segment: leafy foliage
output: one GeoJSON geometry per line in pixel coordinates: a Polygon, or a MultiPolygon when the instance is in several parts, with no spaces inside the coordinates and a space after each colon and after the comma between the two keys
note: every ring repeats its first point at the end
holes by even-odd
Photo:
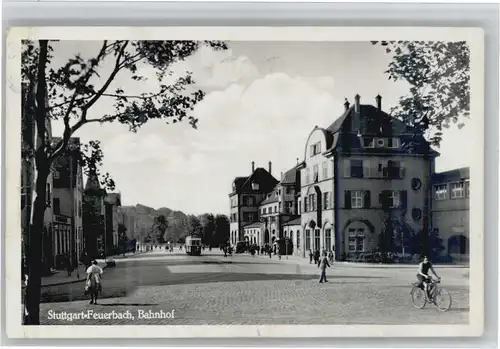
{"type": "Polygon", "coordinates": [[[200,237],[202,236],[203,226],[202,226],[200,218],[194,215],[188,215],[187,228],[187,235],[195,235],[200,237]]]}
{"type": "Polygon", "coordinates": [[[443,129],[450,127],[451,123],[457,124],[459,128],[464,126],[464,119],[469,118],[470,100],[470,49],[466,42],[398,41],[372,41],[372,44],[385,47],[386,53],[392,55],[386,74],[390,80],[398,81],[402,80],[410,84],[410,90],[408,95],[400,97],[399,104],[391,112],[407,124],[412,126],[426,135],[431,144],[438,147],[442,141],[443,129]]]}
{"type": "MultiPolygon", "coordinates": [[[[63,137],[54,144],[48,145],[46,151],[50,163],[60,152],[66,148],[70,137],[85,124],[94,123],[110,123],[115,121],[127,125],[131,131],[135,132],[148,121],[154,119],[162,119],[169,123],[175,123],[187,119],[194,129],[199,120],[189,115],[197,103],[205,97],[203,91],[194,89],[194,82],[190,72],[172,82],[165,82],[173,73],[169,70],[173,63],[186,58],[196,52],[200,46],[207,45],[216,50],[227,49],[226,43],[217,41],[103,41],[100,48],[93,57],[85,58],[78,52],[60,67],[52,66],[54,41],[49,41],[43,57],[39,57],[40,53],[39,45],[26,39],[22,43],[22,80],[30,86],[36,86],[39,59],[44,57],[48,66],[45,73],[46,78],[48,103],[45,107],[48,116],[53,120],[63,120],[65,127],[63,137]],[[158,90],[154,92],[146,92],[135,95],[127,94],[124,88],[117,88],[111,92],[110,87],[115,79],[121,74],[129,75],[131,81],[138,84],[148,79],[141,71],[145,67],[153,67],[158,83],[158,90]],[[114,112],[90,118],[92,107],[101,99],[109,99],[114,107],[114,112]],[[111,68],[105,71],[111,62],[111,68]]],[[[98,143],[88,145],[101,160],[86,159],[89,164],[101,165],[102,155],[98,143]]],[[[105,174],[103,182],[110,185],[109,175],[105,174]]]]}
{"type": "Polygon", "coordinates": [[[165,234],[167,230],[168,226],[168,222],[165,216],[166,215],[160,215],[154,218],[153,232],[153,235],[155,242],[161,244],[165,242],[165,234]]]}
{"type": "MultiPolygon", "coordinates": [[[[172,64],[191,55],[202,45],[208,45],[217,50],[227,48],[224,42],[169,41],[103,41],[93,57],[85,58],[78,52],[59,67],[54,64],[55,41],[43,40],[35,41],[23,40],[22,45],[21,70],[23,85],[22,153],[23,159],[34,159],[37,173],[35,183],[36,193],[32,213],[32,224],[29,232],[28,271],[30,282],[28,286],[26,299],[28,315],[26,323],[39,325],[41,282],[41,255],[44,214],[46,207],[46,184],[52,162],[68,150],[69,142],[74,133],[89,123],[102,124],[116,122],[127,125],[134,133],[149,120],[158,119],[174,123],[187,119],[192,127],[196,128],[198,120],[190,115],[194,107],[204,96],[203,90],[195,90],[191,74],[179,77],[174,81],[167,82],[167,77],[172,79],[170,69],[172,64]],[[158,91],[129,94],[121,87],[110,89],[120,74],[128,74],[131,82],[126,86],[136,86],[148,78],[142,74],[144,68],[153,68],[158,84],[158,91]],[[50,120],[63,121],[64,129],[62,137],[52,144],[47,137],[50,120]],[[109,99],[113,105],[112,112],[102,115],[93,114],[93,106],[105,99],[109,99]]],[[[81,148],[81,160],[90,174],[98,176],[103,156],[99,143],[95,141],[81,148]]],[[[97,224],[97,215],[86,218],[91,225],[97,224]]],[[[114,186],[108,175],[104,175],[103,183],[114,186]]],[[[86,212],[93,212],[90,206],[86,212]]]]}

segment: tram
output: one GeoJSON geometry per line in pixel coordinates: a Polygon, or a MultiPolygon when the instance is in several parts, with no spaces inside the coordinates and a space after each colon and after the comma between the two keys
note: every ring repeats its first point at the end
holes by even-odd
{"type": "Polygon", "coordinates": [[[191,236],[187,236],[185,240],[185,248],[186,254],[194,256],[200,256],[201,254],[201,245],[202,245],[200,237],[191,236]]]}

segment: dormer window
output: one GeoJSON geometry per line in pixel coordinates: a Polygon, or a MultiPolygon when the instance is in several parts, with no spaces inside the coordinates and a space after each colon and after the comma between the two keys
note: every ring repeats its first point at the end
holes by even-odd
{"type": "Polygon", "coordinates": [[[310,155],[311,157],[316,155],[320,153],[321,151],[321,142],[318,142],[310,146],[310,151],[311,155],[310,155]]]}
{"type": "Polygon", "coordinates": [[[252,189],[256,191],[259,190],[259,184],[256,182],[252,182],[252,189]]]}

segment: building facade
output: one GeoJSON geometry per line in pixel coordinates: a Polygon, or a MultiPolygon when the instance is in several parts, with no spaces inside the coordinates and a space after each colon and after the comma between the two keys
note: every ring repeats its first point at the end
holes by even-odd
{"type": "Polygon", "coordinates": [[[233,182],[232,191],[229,195],[230,203],[230,243],[233,245],[240,241],[244,241],[244,226],[257,222],[259,218],[259,207],[261,202],[273,191],[274,187],[279,183],[271,173],[273,163],[269,162],[269,169],[259,168],[255,168],[255,163],[252,161],[252,172],[250,176],[246,177],[237,177],[233,182]]]}
{"type": "Polygon", "coordinates": [[[71,138],[68,145],[68,149],[60,156],[54,160],[52,176],[53,180],[52,201],[53,225],[52,223],[53,248],[55,259],[55,264],[57,268],[63,267],[65,258],[69,257],[71,262],[75,265],[79,259],[83,251],[83,214],[82,210],[83,192],[83,175],[79,160],[80,153],[79,148],[80,143],[78,138],[71,138]]]}
{"type": "Polygon", "coordinates": [[[121,205],[121,193],[107,193],[104,199],[105,211],[105,232],[106,246],[110,246],[117,247],[119,238],[118,225],[121,220],[118,214],[118,209],[121,205]]]}
{"type": "Polygon", "coordinates": [[[432,216],[433,226],[437,231],[439,237],[443,240],[444,253],[452,257],[452,259],[465,262],[468,261],[470,232],[469,229],[469,203],[470,183],[469,168],[462,168],[433,174],[433,189],[432,216]]]}
{"type": "Polygon", "coordinates": [[[304,159],[293,169],[287,172],[280,182],[271,188],[255,185],[252,200],[245,197],[241,188],[250,186],[249,177],[235,178],[231,200],[231,243],[242,240],[240,233],[243,226],[243,239],[262,245],[286,236],[293,239],[294,253],[306,257],[309,250],[332,250],[338,260],[355,260],[365,253],[380,249],[405,257],[415,252],[415,236],[423,231],[437,229],[446,246],[444,253],[455,256],[464,256],[468,254],[468,200],[469,182],[467,169],[460,169],[439,174],[435,174],[435,160],[439,155],[425,139],[422,132],[392,117],[382,109],[382,97],[376,96],[374,105],[361,104],[360,96],[356,94],[353,105],[346,101],[343,114],[326,128],[316,126],[310,133],[304,148],[304,159]]]}

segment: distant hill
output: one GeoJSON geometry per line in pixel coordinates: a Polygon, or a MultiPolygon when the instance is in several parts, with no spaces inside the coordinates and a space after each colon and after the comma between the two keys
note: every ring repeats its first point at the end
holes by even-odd
{"type": "Polygon", "coordinates": [[[157,209],[143,205],[139,204],[135,206],[124,206],[118,207],[118,211],[122,218],[121,220],[127,229],[127,236],[131,239],[135,238],[138,241],[143,241],[150,234],[154,224],[154,218],[163,215],[167,218],[168,225],[166,234],[166,238],[175,242],[181,237],[185,236],[187,233],[187,215],[181,211],[177,211],[164,207],[157,209]]]}

